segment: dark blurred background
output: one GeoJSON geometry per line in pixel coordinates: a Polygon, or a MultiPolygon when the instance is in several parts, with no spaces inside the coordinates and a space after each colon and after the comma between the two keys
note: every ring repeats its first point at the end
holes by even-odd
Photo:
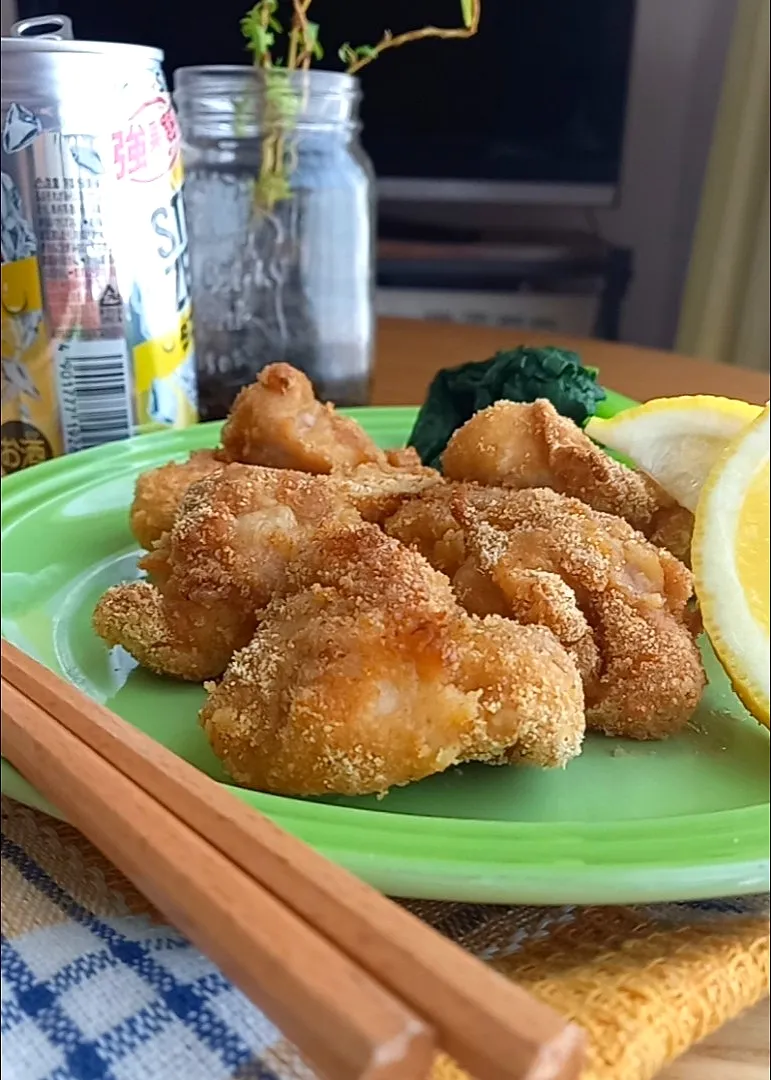
{"type": "MultiPolygon", "coordinates": [[[[611,337],[665,347],[673,343],[728,41],[738,0],[482,0],[481,31],[475,41],[422,41],[384,55],[362,73],[364,138],[379,176],[381,236],[378,305],[381,313],[457,319],[611,337]]],[[[183,0],[115,2],[68,0],[53,6],[43,0],[16,0],[19,16],[49,14],[54,6],[73,19],[77,37],[151,44],[165,49],[167,73],[187,64],[249,62],[237,24],[248,3],[221,0],[201,17],[183,0]]],[[[314,0],[311,15],[320,25],[326,66],[339,69],[336,51],[341,41],[372,44],[386,27],[396,32],[430,23],[458,25],[460,0],[314,0]]],[[[8,25],[11,0],[3,0],[4,26],[8,25]]]]}
{"type": "MultiPolygon", "coordinates": [[[[610,201],[619,176],[635,0],[518,0],[504,3],[487,0],[479,34],[469,41],[422,41],[386,54],[362,72],[364,140],[380,177],[576,184],[576,191],[562,192],[560,199],[610,201]],[[592,184],[605,190],[585,195],[579,187],[592,184]]],[[[191,15],[190,5],[179,0],[134,0],[130,3],[103,3],[92,0],[63,0],[58,9],[72,18],[77,37],[152,44],[164,49],[168,81],[177,67],[204,63],[246,64],[251,59],[238,28],[245,0],[220,0],[205,23],[191,15]]],[[[424,24],[460,25],[460,4],[455,0],[381,0],[355,4],[347,0],[314,0],[310,14],[318,24],[325,55],[319,67],[342,68],[336,52],[342,43],[373,44],[387,27],[397,31],[424,24]]],[[[47,0],[19,0],[21,16],[51,13],[47,0]]],[[[548,192],[518,192],[511,186],[498,194],[508,199],[547,199],[548,192]]]]}

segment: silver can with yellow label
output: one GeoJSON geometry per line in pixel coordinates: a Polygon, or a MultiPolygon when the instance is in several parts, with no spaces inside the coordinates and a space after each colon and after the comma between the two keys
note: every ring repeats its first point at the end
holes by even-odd
{"type": "Polygon", "coordinates": [[[179,131],[161,66],[162,52],[144,47],[72,40],[68,20],[58,16],[15,25],[14,36],[2,42],[2,474],[46,459],[157,428],[186,426],[198,420],[179,131]],[[26,36],[40,23],[53,24],[52,36],[26,36]]]}

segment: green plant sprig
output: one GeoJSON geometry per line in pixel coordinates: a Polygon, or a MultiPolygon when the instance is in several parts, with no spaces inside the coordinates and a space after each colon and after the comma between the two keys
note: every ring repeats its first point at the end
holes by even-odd
{"type": "Polygon", "coordinates": [[[461,0],[463,25],[459,27],[439,27],[431,25],[394,35],[390,30],[385,30],[378,44],[353,47],[347,42],[342,45],[338,51],[338,55],[345,65],[347,74],[354,74],[373,61],[386,50],[402,46],[409,43],[430,38],[451,39],[466,39],[477,35],[481,13],[481,0],[461,0]]]}
{"type": "MultiPolygon", "coordinates": [[[[289,33],[288,52],[285,65],[283,59],[274,59],[272,49],[284,29],[276,14],[279,6],[278,0],[260,0],[241,19],[241,30],[258,66],[265,68],[285,66],[287,70],[308,69],[313,60],[321,60],[324,54],[319,38],[319,24],[309,20],[307,15],[313,0],[292,0],[292,16],[289,33]]],[[[387,50],[413,42],[430,38],[451,39],[464,39],[472,37],[478,32],[481,14],[481,0],[460,0],[462,27],[440,27],[429,25],[395,35],[389,30],[385,30],[380,40],[374,45],[353,46],[347,41],[338,48],[338,55],[345,65],[347,74],[354,74],[387,50]]]]}
{"type": "MultiPolygon", "coordinates": [[[[279,0],[260,0],[241,18],[240,27],[256,66],[263,70],[266,80],[265,110],[262,119],[265,131],[260,173],[255,182],[255,201],[258,207],[270,210],[277,201],[291,197],[285,158],[287,154],[285,142],[297,111],[297,103],[285,75],[290,72],[309,69],[312,63],[323,58],[319,24],[310,20],[307,16],[313,0],[291,0],[291,18],[287,34],[278,16],[279,0]],[[274,51],[277,43],[285,34],[287,42],[286,56],[275,56],[274,51]]],[[[352,46],[348,41],[339,46],[338,54],[348,74],[356,74],[385,51],[428,38],[466,39],[477,35],[481,14],[481,0],[460,0],[462,25],[455,27],[426,26],[395,35],[386,29],[377,44],[352,46]]],[[[296,158],[290,145],[289,158],[296,158]]]]}
{"type": "Polygon", "coordinates": [[[313,0],[292,0],[292,15],[288,37],[288,50],[286,59],[273,56],[273,48],[285,30],[277,15],[279,5],[278,0],[259,0],[240,21],[241,32],[247,40],[247,48],[252,52],[256,66],[263,69],[282,68],[290,71],[309,68],[312,60],[322,60],[324,53],[319,40],[319,25],[308,19],[307,13],[313,0]]]}

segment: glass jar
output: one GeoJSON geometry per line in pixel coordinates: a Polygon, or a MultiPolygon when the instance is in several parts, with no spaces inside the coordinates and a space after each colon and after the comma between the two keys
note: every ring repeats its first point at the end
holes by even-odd
{"type": "Polygon", "coordinates": [[[175,98],[182,132],[201,419],[222,419],[238,390],[269,362],[286,361],[306,372],[320,397],[342,405],[362,404],[368,401],[373,341],[374,187],[372,168],[358,138],[359,83],[353,76],[320,71],[264,72],[250,67],[200,66],[175,71],[175,98]]]}

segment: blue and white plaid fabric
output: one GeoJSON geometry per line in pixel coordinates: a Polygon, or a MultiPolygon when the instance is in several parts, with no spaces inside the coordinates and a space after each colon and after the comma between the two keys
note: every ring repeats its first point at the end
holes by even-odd
{"type": "Polygon", "coordinates": [[[64,917],[12,940],[3,935],[1,956],[2,986],[2,1075],[9,1080],[217,1080],[235,1077],[278,1080],[277,1074],[263,1063],[268,1050],[282,1038],[275,1028],[224,976],[180,935],[169,928],[156,926],[143,917],[98,918],[75,901],[17,846],[3,836],[3,863],[13,865],[64,917]]]}
{"type": "MultiPolygon", "coordinates": [[[[2,941],[2,1066],[8,1080],[213,1080],[237,1075],[244,1066],[262,1058],[269,1045],[280,1037],[273,1027],[217,970],[178,935],[152,927],[139,917],[104,922],[93,917],[28,934],[17,943],[2,941]]],[[[266,1080],[277,1080],[275,1074],[263,1066],[257,1075],[266,1080]]]]}
{"type": "MultiPolygon", "coordinates": [[[[2,845],[3,893],[1,1054],[3,1080],[314,1080],[315,1076],[277,1029],[225,977],[178,933],[143,916],[131,914],[119,881],[113,889],[106,879],[110,869],[74,830],[4,800],[2,845]]],[[[584,944],[597,938],[597,927],[606,928],[610,909],[550,908],[497,908],[489,905],[415,904],[420,915],[482,958],[504,961],[565,932],[581,936],[583,923],[591,919],[594,931],[585,930],[584,944]]],[[[632,938],[643,924],[660,944],[657,963],[665,965],[677,939],[706,923],[710,936],[716,927],[742,953],[745,986],[732,987],[736,1012],[760,995],[761,968],[767,958],[767,896],[696,904],[675,904],[625,909],[632,938]],[[750,919],[754,928],[748,938],[758,955],[730,936],[750,919]]],[[[631,949],[626,961],[633,984],[636,962],[631,949]]],[[[722,955],[722,937],[711,937],[717,955],[722,955]]],[[[627,1035],[633,1043],[636,1031],[632,1018],[627,1035]]],[[[626,952],[621,941],[613,946],[618,957],[626,952]]],[[[439,1068],[434,1079],[450,1075],[439,1068]]]]}

